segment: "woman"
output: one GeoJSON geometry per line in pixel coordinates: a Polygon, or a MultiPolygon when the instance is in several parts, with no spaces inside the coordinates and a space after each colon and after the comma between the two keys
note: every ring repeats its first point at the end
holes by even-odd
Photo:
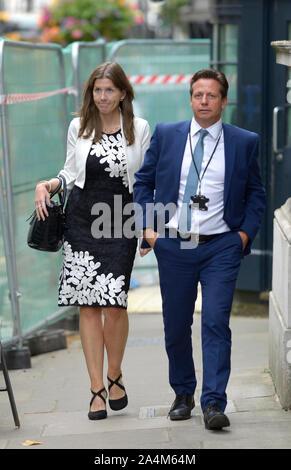
{"type": "MultiPolygon", "coordinates": [[[[115,197],[122,199],[122,208],[133,200],[133,190],[134,174],[140,167],[150,140],[150,129],[147,121],[134,117],[132,103],[134,96],[133,89],[121,67],[116,63],[107,62],[97,67],[90,76],[84,89],[82,106],[78,117],[71,121],[68,132],[66,162],[59,174],[65,178],[69,195],[66,207],[66,225],[63,250],[63,266],[60,276],[58,306],[66,306],[75,305],[80,307],[80,335],[91,384],[92,395],[88,417],[93,420],[107,418],[106,400],[108,396],[110,407],[114,410],[119,410],[127,406],[128,400],[122,378],[121,365],[128,335],[127,296],[137,243],[136,238],[94,237],[92,226],[97,215],[91,215],[92,206],[96,203],[104,203],[111,208],[111,221],[114,221],[113,209],[115,197]],[[104,387],[103,376],[104,346],[107,352],[108,364],[108,393],[104,387]]],[[[45,203],[49,202],[50,194],[58,185],[60,179],[54,178],[49,181],[43,181],[37,184],[35,198],[37,217],[43,219],[48,215],[45,203]]],[[[111,227],[111,235],[114,234],[114,223],[111,227]]],[[[122,223],[129,217],[122,215],[122,223]]],[[[142,250],[140,254],[144,255],[149,250],[142,250]]]]}

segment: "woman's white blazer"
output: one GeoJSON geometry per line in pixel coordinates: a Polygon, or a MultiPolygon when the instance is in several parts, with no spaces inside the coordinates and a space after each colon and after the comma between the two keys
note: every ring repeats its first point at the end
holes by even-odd
{"type": "MultiPolygon", "coordinates": [[[[72,120],[69,126],[67,138],[67,153],[64,168],[58,173],[65,177],[67,185],[68,193],[73,188],[74,184],[83,189],[85,183],[86,171],[86,163],[88,154],[91,147],[94,133],[87,139],[78,136],[80,125],[80,118],[78,117],[72,120]]],[[[142,164],[145,153],[149,146],[151,135],[149,124],[146,120],[140,118],[134,117],[134,128],[135,140],[134,144],[128,146],[124,137],[122,116],[120,113],[121,119],[121,125],[123,145],[127,162],[127,170],[129,185],[129,192],[133,193],[134,173],[138,171],[142,164]]]]}

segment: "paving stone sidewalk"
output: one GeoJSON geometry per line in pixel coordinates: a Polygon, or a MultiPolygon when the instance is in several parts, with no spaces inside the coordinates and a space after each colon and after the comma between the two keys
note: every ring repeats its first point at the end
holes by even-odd
{"type": "Polygon", "coordinates": [[[164,347],[161,302],[158,287],[147,287],[130,290],[129,310],[130,316],[130,332],[124,360],[123,373],[129,399],[129,407],[119,412],[114,412],[108,407],[108,419],[100,421],[89,421],[87,417],[90,396],[88,376],[78,333],[68,336],[68,348],[32,357],[32,369],[9,371],[21,424],[20,429],[15,429],[7,394],[0,393],[0,449],[236,449],[291,449],[291,411],[283,410],[277,398],[268,368],[268,318],[231,317],[232,337],[232,371],[228,388],[228,406],[226,411],[232,425],[222,431],[207,431],[204,427],[199,401],[201,386],[201,352],[200,333],[201,319],[198,302],[193,325],[193,345],[198,384],[195,396],[196,406],[189,421],[173,422],[167,418],[169,408],[174,398],[173,392],[168,383],[168,363],[164,347]],[[22,444],[28,440],[42,443],[26,448],[22,444]]]}

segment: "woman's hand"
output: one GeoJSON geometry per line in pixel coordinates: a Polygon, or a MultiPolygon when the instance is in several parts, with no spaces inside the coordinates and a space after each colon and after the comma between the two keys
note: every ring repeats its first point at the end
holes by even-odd
{"type": "Polygon", "coordinates": [[[50,195],[48,190],[49,186],[48,182],[41,182],[37,184],[35,191],[35,205],[36,213],[38,220],[42,219],[44,221],[47,216],[49,215],[47,210],[46,203],[49,205],[50,203],[50,195]]]}

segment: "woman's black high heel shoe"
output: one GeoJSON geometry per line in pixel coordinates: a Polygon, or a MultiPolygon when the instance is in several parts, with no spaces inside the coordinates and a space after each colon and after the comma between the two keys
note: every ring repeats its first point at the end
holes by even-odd
{"type": "MultiPolygon", "coordinates": [[[[116,411],[122,409],[126,407],[128,403],[128,398],[126,392],[124,396],[118,399],[109,399],[109,404],[111,409],[116,411]]],[[[107,376],[108,381],[110,381],[110,385],[108,387],[109,392],[113,385],[117,385],[120,388],[125,391],[125,387],[121,384],[120,385],[119,381],[122,376],[122,374],[120,374],[120,375],[117,379],[113,380],[111,379],[107,376]]]]}
{"type": "MultiPolygon", "coordinates": [[[[104,419],[107,417],[107,413],[106,408],[105,410],[91,411],[89,411],[88,416],[89,419],[91,420],[95,420],[104,419]]],[[[91,392],[93,395],[93,396],[90,402],[90,408],[94,400],[97,396],[101,398],[104,402],[106,406],[106,402],[107,394],[105,387],[97,392],[95,392],[91,390],[91,392]],[[106,399],[102,394],[102,392],[106,391],[106,399]]]]}

